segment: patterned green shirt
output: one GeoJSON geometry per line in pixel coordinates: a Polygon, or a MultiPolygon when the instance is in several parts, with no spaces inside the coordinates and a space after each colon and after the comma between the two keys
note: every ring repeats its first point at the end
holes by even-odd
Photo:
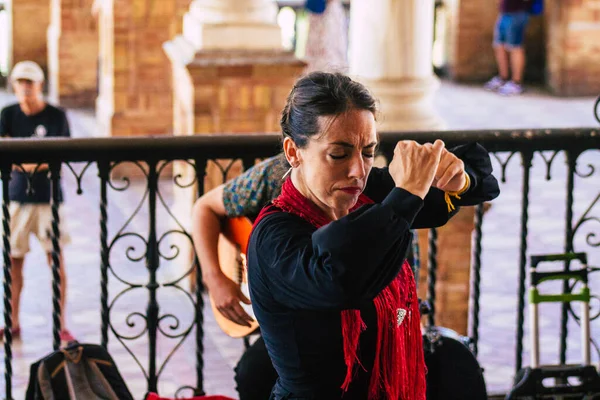
{"type": "Polygon", "coordinates": [[[258,215],[262,208],[266,205],[280,193],[282,182],[282,178],[290,167],[283,153],[265,160],[251,168],[241,175],[225,183],[223,191],[223,200],[226,212],[228,217],[249,216],[252,220],[258,215]]]}

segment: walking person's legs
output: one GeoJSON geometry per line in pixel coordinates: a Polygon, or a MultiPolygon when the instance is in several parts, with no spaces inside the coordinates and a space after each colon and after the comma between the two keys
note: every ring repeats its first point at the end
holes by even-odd
{"type": "Polygon", "coordinates": [[[507,50],[503,44],[499,44],[494,46],[495,57],[498,69],[498,75],[503,81],[507,81],[510,79],[509,58],[509,54],[507,50]]]}
{"type": "Polygon", "coordinates": [[[24,282],[23,279],[23,275],[24,257],[18,258],[11,257],[12,293],[12,326],[13,330],[18,332],[20,329],[20,300],[24,282]]]}
{"type": "MultiPolygon", "coordinates": [[[[19,337],[21,328],[20,319],[20,311],[21,295],[24,284],[23,273],[25,259],[25,255],[29,252],[29,238],[31,231],[32,210],[29,206],[14,202],[9,203],[10,225],[10,251],[11,273],[11,302],[12,310],[11,314],[12,324],[11,330],[13,334],[13,339],[19,337]]],[[[0,328],[0,340],[4,339],[4,328],[0,328]]]]}
{"type": "MultiPolygon", "coordinates": [[[[12,280],[11,289],[11,300],[12,310],[11,314],[13,339],[20,336],[20,302],[23,285],[23,275],[24,257],[11,257],[11,276],[12,280]]],[[[0,340],[2,340],[4,336],[4,328],[0,328],[0,340]]]]}
{"type": "Polygon", "coordinates": [[[498,74],[489,80],[484,86],[485,90],[496,91],[501,87],[510,79],[509,60],[509,56],[505,45],[507,40],[507,31],[510,20],[510,16],[501,13],[496,22],[494,30],[494,36],[493,45],[496,63],[498,70],[498,74]]]}
{"type": "Polygon", "coordinates": [[[509,53],[511,73],[511,80],[505,83],[502,87],[498,89],[498,93],[505,95],[517,95],[522,93],[524,89],[522,84],[526,61],[524,45],[525,32],[529,18],[528,12],[511,13],[511,18],[507,28],[506,47],[509,53]]]}
{"type": "Polygon", "coordinates": [[[498,18],[494,32],[494,47],[495,57],[498,69],[498,74],[485,84],[485,89],[495,91],[504,95],[515,95],[523,92],[523,88],[522,83],[525,65],[525,55],[524,44],[525,32],[529,18],[528,12],[503,13],[498,18]]]}
{"type": "Polygon", "coordinates": [[[516,47],[510,49],[510,60],[512,75],[512,81],[516,83],[522,84],[526,60],[524,46],[516,47]]]}
{"type": "MultiPolygon", "coordinates": [[[[10,207],[11,252],[12,302],[12,327],[13,337],[17,337],[20,333],[20,303],[22,290],[24,285],[23,273],[25,254],[29,253],[29,237],[32,232],[39,240],[47,255],[48,264],[52,267],[52,243],[51,239],[52,217],[50,205],[46,204],[21,204],[11,202],[10,207]]],[[[60,323],[61,339],[64,343],[75,340],[66,327],[67,275],[62,251],[59,257],[60,292],[59,303],[61,311],[60,323]]],[[[70,239],[64,223],[65,218],[61,217],[61,246],[68,243],[70,239]]],[[[4,337],[4,327],[0,331],[0,337],[4,337]]]]}

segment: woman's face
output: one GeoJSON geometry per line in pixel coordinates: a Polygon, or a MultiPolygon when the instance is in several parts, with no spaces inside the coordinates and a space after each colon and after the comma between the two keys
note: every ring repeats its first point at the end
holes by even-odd
{"type": "Polygon", "coordinates": [[[373,115],[370,111],[353,109],[334,117],[319,117],[319,122],[321,133],[311,137],[304,148],[297,148],[290,139],[286,139],[287,143],[284,147],[290,163],[295,166],[292,175],[293,182],[300,192],[312,201],[324,211],[333,219],[337,219],[345,215],[356,203],[360,194],[364,190],[368,176],[372,167],[377,143],[376,123],[373,115]]]}

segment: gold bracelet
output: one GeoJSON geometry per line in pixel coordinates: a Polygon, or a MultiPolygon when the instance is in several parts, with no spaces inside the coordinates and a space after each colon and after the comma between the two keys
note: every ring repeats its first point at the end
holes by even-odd
{"type": "Polygon", "coordinates": [[[457,199],[461,199],[461,195],[465,193],[470,187],[470,179],[468,173],[464,172],[465,179],[465,183],[463,187],[458,191],[452,192],[445,192],[444,196],[446,204],[447,204],[449,213],[455,210],[456,209],[452,202],[450,196],[454,197],[457,199]]]}

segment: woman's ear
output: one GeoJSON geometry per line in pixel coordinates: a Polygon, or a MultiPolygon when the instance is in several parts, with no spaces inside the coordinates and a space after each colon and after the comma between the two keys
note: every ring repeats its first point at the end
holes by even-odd
{"type": "Polygon", "coordinates": [[[299,150],[297,146],[291,138],[285,137],[283,143],[283,148],[286,158],[288,162],[292,168],[296,168],[300,165],[301,159],[299,150]]]}

